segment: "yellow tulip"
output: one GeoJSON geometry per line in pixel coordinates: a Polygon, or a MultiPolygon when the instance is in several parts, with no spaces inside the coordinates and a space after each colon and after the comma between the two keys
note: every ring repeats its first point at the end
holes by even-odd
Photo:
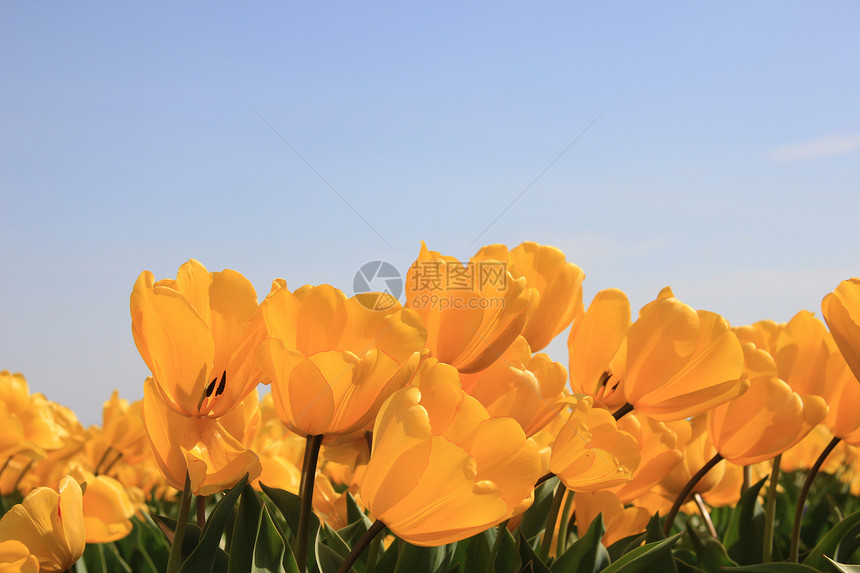
{"type": "Polygon", "coordinates": [[[184,489],[186,474],[190,477],[192,493],[196,495],[210,495],[232,487],[248,472],[250,480],[256,479],[261,470],[260,461],[255,453],[248,449],[248,443],[255,430],[259,420],[257,392],[253,391],[236,407],[220,418],[184,416],[178,413],[165,402],[153,379],[148,377],[144,386],[143,415],[149,438],[156,461],[169,485],[180,490],[184,489]]]}
{"type": "Polygon", "coordinates": [[[702,413],[743,393],[749,384],[741,378],[743,367],[743,352],[736,336],[722,317],[714,313],[695,310],[679,301],[667,286],[656,299],[641,309],[638,320],[630,327],[628,335],[626,372],[623,387],[626,399],[638,411],[658,421],[678,420],[702,413]]]}
{"type": "Polygon", "coordinates": [[[726,459],[738,465],[748,465],[771,459],[796,444],[826,416],[827,406],[820,396],[796,394],[791,387],[778,377],[776,364],[768,353],[747,343],[744,347],[747,374],[750,384],[749,390],[743,395],[715,408],[708,413],[708,430],[715,448],[726,459]]]}
{"type": "Polygon", "coordinates": [[[829,407],[828,413],[824,423],[833,435],[854,446],[860,446],[860,410],[857,406],[860,402],[860,383],[852,372],[840,351],[834,347],[831,352],[823,376],[827,381],[824,398],[829,407]]]}
{"type": "Polygon", "coordinates": [[[774,350],[770,353],[776,364],[778,376],[800,395],[809,394],[823,396],[828,393],[826,387],[831,381],[825,377],[825,368],[831,354],[836,347],[824,324],[809,311],[800,311],[781,330],[775,341],[774,350]]]}
{"type": "Polygon", "coordinates": [[[421,357],[426,333],[416,313],[402,308],[394,301],[383,310],[375,310],[361,297],[346,298],[342,292],[328,285],[302,287],[291,294],[281,279],[273,283],[272,290],[260,306],[269,337],[260,344],[257,354],[259,363],[271,381],[276,412],[281,420],[293,431],[302,436],[344,434],[367,429],[383,401],[393,392],[409,382],[421,357]]]}
{"type": "Polygon", "coordinates": [[[0,573],[39,573],[39,561],[37,557],[31,554],[26,546],[22,543],[16,540],[7,540],[0,543],[0,573]]]}
{"type": "Polygon", "coordinates": [[[627,335],[631,322],[631,315],[629,302],[625,294],[617,289],[606,289],[596,294],[584,315],[574,321],[568,338],[569,366],[571,386],[574,392],[593,396],[597,404],[601,404],[614,411],[623,406],[626,400],[621,386],[626,365],[627,349],[627,335]]]}
{"type": "Polygon", "coordinates": [[[649,491],[665,477],[681,460],[683,456],[676,434],[663,423],[652,420],[646,416],[631,412],[618,420],[618,429],[627,432],[635,438],[639,448],[640,464],[632,473],[631,480],[612,489],[623,503],[633,503],[642,495],[649,491]]]}
{"type": "Polygon", "coordinates": [[[463,264],[452,257],[443,257],[437,252],[428,250],[423,241],[420,254],[407,273],[405,289],[408,308],[416,310],[427,329],[427,346],[431,356],[456,367],[460,372],[471,373],[482,370],[497,360],[522,332],[533,310],[533,304],[537,298],[535,289],[527,287],[525,277],[514,278],[503,261],[488,259],[463,264]]]}
{"type": "Polygon", "coordinates": [[[371,456],[361,483],[361,497],[371,513],[399,537],[410,543],[425,546],[441,545],[467,538],[524,511],[532,502],[534,484],[540,475],[541,465],[537,447],[527,439],[520,426],[510,418],[491,418],[484,407],[461,389],[457,370],[446,364],[426,361],[417,375],[417,386],[410,386],[395,393],[385,402],[376,419],[371,456]]]}
{"type": "Polygon", "coordinates": [[[837,345],[856,378],[860,381],[860,278],[855,277],[841,282],[834,291],[826,295],[822,301],[822,313],[837,345]]]}
{"type": "Polygon", "coordinates": [[[73,478],[67,476],[60,481],[59,492],[47,487],[39,487],[29,493],[20,504],[14,506],[0,519],[0,543],[13,540],[23,543],[29,552],[38,559],[42,572],[66,571],[82,556],[85,545],[85,527],[82,509],[82,494],[80,486],[73,478]]]}
{"type": "Polygon", "coordinates": [[[506,245],[496,244],[483,247],[471,260],[474,263],[490,260],[500,261],[506,263],[514,279],[525,277],[527,287],[536,289],[539,295],[537,304],[522,333],[533,351],[538,351],[544,348],[582,312],[582,283],[585,277],[581,268],[567,261],[563,252],[557,248],[532,242],[524,242],[508,252],[506,245]]]}
{"type": "Polygon", "coordinates": [[[557,475],[567,488],[578,492],[604,489],[628,482],[640,462],[639,447],[634,437],[626,432],[618,430],[616,422],[609,411],[591,405],[591,398],[587,397],[574,402],[570,416],[562,427],[553,446],[550,461],[550,471],[557,475]]]}
{"type": "MultiPolygon", "coordinates": [[[[674,499],[678,496],[694,474],[700,470],[717,453],[707,431],[707,416],[701,415],[688,420],[673,421],[666,424],[677,436],[679,445],[685,454],[680,463],[676,465],[662,481],[661,484],[669,499],[674,499]]],[[[722,460],[718,463],[706,474],[699,481],[691,492],[703,494],[719,484],[724,477],[726,461],[722,460]]]]}
{"type": "Polygon", "coordinates": [[[577,528],[579,536],[582,537],[598,514],[602,514],[606,530],[601,541],[603,545],[607,547],[624,538],[644,531],[650,518],[650,514],[648,510],[641,507],[625,507],[616,495],[609,491],[577,492],[574,502],[577,528]]]}
{"type": "Polygon", "coordinates": [[[72,472],[71,476],[81,483],[87,482],[86,489],[83,495],[82,507],[85,525],[87,543],[104,543],[119,540],[131,533],[132,527],[131,517],[136,513],[136,507],[132,502],[123,484],[111,477],[104,475],[96,476],[80,467],[76,467],[72,472]]]}
{"type": "Polygon", "coordinates": [[[547,354],[532,355],[526,338],[521,336],[502,354],[501,358],[482,371],[472,374],[460,374],[463,390],[480,401],[487,409],[490,416],[508,416],[514,418],[523,428],[528,437],[538,431],[560,412],[564,406],[563,393],[567,378],[566,370],[559,362],[553,362],[547,354]]]}
{"type": "Polygon", "coordinates": [[[262,374],[254,359],[254,350],[266,334],[258,308],[256,292],[248,280],[236,271],[210,272],[197,260],[191,260],[179,267],[176,280],[154,280],[152,273],[144,271],[136,281],[130,299],[133,337],[141,356],[149,368],[165,403],[176,412],[188,416],[203,416],[216,418],[224,415],[244,399],[262,379],[262,374]]]}

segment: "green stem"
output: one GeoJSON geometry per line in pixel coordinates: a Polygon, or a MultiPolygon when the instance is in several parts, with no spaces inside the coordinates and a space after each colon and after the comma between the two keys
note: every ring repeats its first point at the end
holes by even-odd
{"type": "Polygon", "coordinates": [[[781,453],[773,459],[773,464],[768,491],[765,514],[765,521],[763,545],[763,563],[768,563],[772,561],[775,518],[777,490],[780,469],[781,453]]]}
{"type": "Polygon", "coordinates": [[[805,502],[812,483],[824,462],[828,456],[840,441],[840,438],[834,437],[824,449],[808,472],[798,498],[792,530],[789,562],[798,562],[799,558],[799,547],[801,524],[805,502]]]}
{"type": "Polygon", "coordinates": [[[555,527],[565,494],[566,488],[563,483],[559,483],[552,501],[548,515],[540,551],[540,558],[544,563],[548,560],[553,539],[555,527]]]}
{"type": "Polygon", "coordinates": [[[694,493],[693,498],[698,508],[702,518],[710,535],[714,538],[718,538],[717,533],[714,526],[707,508],[700,493],[694,493]]]}
{"type": "Polygon", "coordinates": [[[93,472],[94,476],[100,476],[100,470],[101,466],[106,460],[113,448],[111,446],[107,446],[103,454],[97,463],[95,467],[93,472]]]}
{"type": "Polygon", "coordinates": [[[175,530],[167,567],[167,573],[178,573],[182,563],[182,546],[190,511],[191,497],[191,484],[189,475],[186,471],[186,477],[180,505],[179,513],[175,530]]]}
{"type": "Polygon", "coordinates": [[[102,473],[104,474],[108,474],[108,473],[118,461],[122,458],[124,454],[120,451],[117,456],[107,465],[102,473]]]}
{"type": "MultiPolygon", "coordinates": [[[[336,573],[348,573],[353,565],[364,550],[373,540],[379,532],[385,528],[385,524],[379,520],[376,520],[361,537],[351,551],[345,560],[338,569],[336,573]]],[[[304,569],[299,570],[304,572],[304,569]]]]}
{"type": "Polygon", "coordinates": [[[22,480],[27,473],[36,461],[31,458],[28,463],[20,474],[15,482],[13,487],[13,491],[19,491],[19,486],[22,480]]]}
{"type": "Polygon", "coordinates": [[[313,510],[313,504],[314,480],[320,448],[323,440],[323,435],[315,435],[306,437],[305,464],[303,468],[301,482],[304,488],[300,491],[301,499],[301,506],[299,523],[294,550],[299,571],[303,573],[306,571],[310,516],[313,510]]]}
{"type": "Polygon", "coordinates": [[[617,421],[625,415],[633,410],[634,406],[628,402],[627,402],[615,412],[613,414],[613,418],[617,421]]]}
{"type": "Polygon", "coordinates": [[[666,518],[663,528],[664,535],[668,537],[675,518],[681,507],[698,482],[716,465],[724,458],[717,452],[697,473],[693,475],[679,494],[676,499],[666,518]]]}
{"type": "Polygon", "coordinates": [[[568,536],[569,520],[575,492],[572,490],[568,490],[567,496],[562,511],[561,520],[559,528],[559,536],[557,542],[556,556],[561,556],[566,549],[566,544],[568,536]]]}

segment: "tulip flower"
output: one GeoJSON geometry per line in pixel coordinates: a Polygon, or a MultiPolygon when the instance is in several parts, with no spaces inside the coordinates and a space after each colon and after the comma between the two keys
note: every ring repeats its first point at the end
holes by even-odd
{"type": "Polygon", "coordinates": [[[771,459],[797,443],[826,417],[827,407],[822,397],[810,395],[799,395],[787,384],[778,377],[776,363],[766,351],[756,349],[749,343],[744,346],[747,374],[750,384],[749,390],[743,395],[713,409],[708,415],[708,431],[716,450],[726,459],[738,465],[748,465],[771,459]]]}
{"type": "Polygon", "coordinates": [[[376,419],[371,456],[361,484],[362,499],[373,515],[399,537],[410,543],[425,546],[436,546],[467,538],[524,511],[532,502],[534,484],[540,474],[541,464],[536,446],[527,440],[519,424],[508,418],[492,418],[478,401],[462,391],[457,370],[446,364],[427,361],[416,376],[416,384],[395,393],[385,402],[376,419]]]}
{"type": "Polygon", "coordinates": [[[612,491],[617,494],[620,500],[625,503],[633,503],[641,496],[652,489],[657,484],[682,460],[683,454],[676,435],[666,424],[652,420],[646,416],[632,412],[617,421],[618,429],[628,433],[634,437],[638,445],[641,462],[632,473],[630,481],[617,486],[612,491]]]}
{"type": "Polygon", "coordinates": [[[576,491],[591,491],[608,488],[630,481],[633,472],[640,463],[639,447],[634,437],[628,433],[620,430],[610,412],[598,407],[592,407],[591,399],[587,397],[574,402],[570,416],[562,427],[553,446],[550,461],[550,471],[557,475],[568,489],[576,491]]]}
{"type": "Polygon", "coordinates": [[[527,287],[536,289],[539,295],[537,304],[522,333],[533,351],[538,351],[544,348],[582,312],[582,283],[585,277],[581,268],[566,261],[564,253],[557,248],[530,242],[524,242],[508,252],[506,245],[496,244],[483,247],[470,261],[479,265],[481,261],[494,260],[506,263],[514,279],[525,277],[527,287]]]}
{"type": "Polygon", "coordinates": [[[607,289],[597,293],[585,313],[573,323],[568,340],[570,382],[573,391],[594,397],[596,403],[601,404],[614,411],[623,406],[626,400],[621,386],[626,365],[627,351],[627,335],[631,322],[629,301],[624,293],[617,289],[607,289]]]}
{"type": "Polygon", "coordinates": [[[552,361],[547,354],[532,355],[526,337],[520,336],[497,361],[485,369],[475,374],[460,374],[463,390],[480,401],[487,409],[490,416],[508,416],[514,418],[523,428],[528,437],[538,431],[560,412],[564,406],[563,393],[568,374],[562,364],[552,361]]]}
{"type": "Polygon", "coordinates": [[[776,364],[778,376],[800,395],[811,394],[822,396],[828,393],[826,386],[832,381],[825,376],[825,368],[831,354],[836,347],[823,322],[818,319],[809,311],[801,311],[794,316],[781,330],[775,341],[774,348],[770,353],[776,364]]]}
{"type": "Polygon", "coordinates": [[[26,546],[22,543],[16,540],[7,540],[0,543],[0,573],[39,573],[39,561],[37,557],[31,554],[26,546]]]}
{"type": "Polygon", "coordinates": [[[743,393],[749,384],[741,378],[743,367],[743,352],[740,344],[724,319],[715,313],[695,310],[679,301],[667,286],[656,299],[642,308],[638,320],[628,329],[627,364],[623,388],[627,401],[638,411],[658,421],[678,420],[702,413],[743,393]]]}
{"type": "Polygon", "coordinates": [[[213,418],[206,416],[190,417],[177,413],[163,398],[152,378],[147,378],[144,387],[143,415],[155,458],[168,484],[177,489],[183,490],[187,474],[190,479],[191,492],[196,495],[210,495],[232,487],[248,472],[251,481],[258,476],[261,470],[260,462],[256,454],[247,448],[258,423],[258,400],[256,391],[252,392],[236,407],[220,418],[213,418]]]}
{"type": "Polygon", "coordinates": [[[822,301],[822,313],[838,347],[856,378],[860,381],[860,278],[855,277],[841,282],[834,291],[826,295],[822,301]]]}
{"type": "Polygon", "coordinates": [[[174,411],[185,416],[201,416],[217,418],[227,413],[244,399],[263,378],[254,358],[254,351],[266,334],[258,308],[256,292],[248,280],[236,271],[210,272],[197,260],[191,260],[179,267],[176,280],[154,280],[152,273],[144,271],[136,281],[130,299],[133,336],[140,354],[152,373],[155,383],[154,389],[161,393],[164,402],[174,411]]]}
{"type": "Polygon", "coordinates": [[[85,526],[87,543],[104,543],[122,539],[132,531],[131,517],[136,513],[136,506],[132,502],[123,484],[111,477],[104,475],[96,476],[79,466],[73,469],[71,474],[77,482],[87,484],[83,496],[82,506],[85,526]]]}
{"type": "Polygon", "coordinates": [[[491,259],[469,262],[465,266],[452,257],[443,257],[437,252],[428,250],[422,241],[420,255],[408,270],[405,287],[407,308],[416,310],[427,329],[427,346],[431,356],[456,367],[462,373],[472,373],[482,370],[497,360],[522,332],[533,311],[533,303],[537,300],[536,289],[528,287],[526,277],[514,278],[504,262],[491,259]]]}
{"type": "Polygon", "coordinates": [[[283,280],[273,282],[272,291],[260,305],[269,337],[260,346],[257,353],[259,362],[271,383],[276,412],[287,427],[301,436],[345,434],[367,429],[383,401],[392,393],[409,382],[421,357],[426,333],[416,313],[402,308],[394,301],[383,310],[375,310],[358,297],[347,299],[341,291],[328,285],[302,287],[291,294],[283,280]]]}
{"type": "MultiPolygon", "coordinates": [[[[717,452],[707,430],[707,416],[701,415],[688,420],[673,421],[666,424],[677,436],[679,446],[683,449],[684,457],[660,483],[673,500],[690,480],[717,452]]],[[[705,475],[699,480],[691,492],[703,494],[719,484],[724,477],[726,461],[719,462],[705,475]]]]}
{"type": "Polygon", "coordinates": [[[602,545],[608,547],[617,541],[629,536],[635,535],[644,531],[650,518],[649,510],[639,507],[625,507],[616,494],[609,491],[579,492],[574,499],[577,530],[580,538],[586,533],[590,525],[598,514],[602,514],[606,530],[601,540],[602,545]]]}
{"type": "Polygon", "coordinates": [[[36,488],[25,497],[22,503],[14,506],[0,519],[0,543],[12,540],[22,543],[32,555],[37,558],[42,572],[55,572],[67,570],[82,556],[85,545],[85,527],[82,509],[82,490],[73,478],[66,476],[60,481],[59,492],[45,486],[36,488]]]}
{"type": "Polygon", "coordinates": [[[825,369],[824,378],[828,381],[824,398],[829,407],[828,413],[824,423],[833,435],[854,446],[860,446],[860,399],[860,383],[852,372],[840,351],[833,348],[825,369]]]}

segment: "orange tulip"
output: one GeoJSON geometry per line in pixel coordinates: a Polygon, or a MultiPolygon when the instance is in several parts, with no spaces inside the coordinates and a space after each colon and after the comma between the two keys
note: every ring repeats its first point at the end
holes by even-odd
{"type": "Polygon", "coordinates": [[[0,543],[0,573],[39,573],[40,566],[38,558],[30,553],[27,547],[22,543],[16,540],[7,540],[0,543]]]}
{"type": "Polygon", "coordinates": [[[841,282],[834,291],[826,295],[822,301],[822,313],[838,347],[856,378],[860,381],[860,278],[855,277],[841,282]]]}
{"type": "Polygon", "coordinates": [[[29,493],[20,504],[14,506],[0,519],[0,543],[12,540],[22,543],[32,555],[36,557],[43,572],[54,572],[67,570],[82,556],[85,545],[85,527],[82,509],[82,494],[80,486],[73,478],[67,476],[60,481],[59,492],[47,487],[39,487],[29,493]]]}
{"type": "Polygon", "coordinates": [[[467,373],[478,372],[496,361],[522,332],[533,310],[533,303],[536,299],[535,289],[528,288],[525,277],[514,278],[503,261],[488,259],[462,264],[452,257],[443,257],[437,252],[428,250],[423,241],[420,254],[407,273],[405,289],[408,308],[416,310],[427,329],[427,345],[430,355],[467,373]]]}
{"type": "Polygon", "coordinates": [[[638,443],[641,462],[633,472],[630,481],[617,486],[612,490],[623,503],[633,503],[659,483],[684,457],[676,435],[666,424],[652,420],[646,416],[632,412],[618,420],[618,428],[632,435],[638,443]]]}
{"type": "Polygon", "coordinates": [[[510,418],[491,418],[479,402],[461,390],[458,372],[449,365],[427,360],[417,375],[417,386],[406,387],[392,395],[379,411],[375,425],[371,457],[361,483],[361,496],[371,513],[399,537],[413,544],[425,546],[441,545],[467,538],[524,511],[532,502],[534,484],[540,475],[541,463],[536,446],[527,440],[520,426],[510,418]]]}
{"type": "Polygon", "coordinates": [[[574,392],[592,396],[598,404],[602,404],[613,411],[624,405],[626,400],[621,386],[626,365],[627,349],[627,335],[631,322],[631,315],[629,302],[625,294],[617,289],[607,289],[597,293],[585,313],[573,323],[568,339],[569,367],[571,386],[574,392]]]}
{"type": "Polygon", "coordinates": [[[272,290],[260,306],[269,337],[261,343],[257,352],[259,363],[271,381],[276,412],[285,425],[300,436],[346,434],[365,429],[371,424],[381,404],[389,395],[409,382],[421,357],[426,333],[416,313],[402,308],[394,300],[382,310],[373,310],[362,297],[346,298],[342,292],[330,285],[306,286],[291,293],[281,279],[273,283],[272,290]]]}
{"type": "Polygon", "coordinates": [[[616,495],[610,491],[579,492],[574,499],[575,511],[578,534],[582,537],[598,514],[602,514],[606,530],[601,542],[606,547],[623,538],[643,532],[647,525],[650,518],[649,510],[639,507],[625,507],[616,495]]]}
{"type": "Polygon", "coordinates": [[[201,263],[192,259],[180,267],[175,280],[166,279],[155,282],[152,273],[144,271],[136,281],[130,299],[133,337],[141,356],[153,374],[156,390],[161,393],[164,402],[177,413],[187,416],[221,417],[240,403],[262,381],[262,373],[254,360],[254,351],[266,334],[258,308],[256,292],[248,280],[236,271],[209,272],[201,263]]]}
{"type": "Polygon", "coordinates": [[[637,320],[630,328],[628,334],[626,376],[622,386],[627,400],[638,411],[658,421],[678,420],[699,414],[742,394],[750,384],[740,379],[743,368],[743,352],[737,338],[720,315],[705,311],[696,311],[679,301],[667,286],[655,300],[643,307],[637,320]]]}
{"type": "Polygon", "coordinates": [[[532,351],[538,351],[544,348],[582,312],[582,283],[585,277],[581,268],[567,261],[564,253],[557,248],[532,242],[524,242],[508,252],[506,245],[496,244],[483,247],[471,260],[474,264],[489,260],[500,261],[506,263],[514,279],[525,277],[527,287],[536,289],[539,295],[537,304],[523,331],[523,336],[527,339],[532,351]]]}

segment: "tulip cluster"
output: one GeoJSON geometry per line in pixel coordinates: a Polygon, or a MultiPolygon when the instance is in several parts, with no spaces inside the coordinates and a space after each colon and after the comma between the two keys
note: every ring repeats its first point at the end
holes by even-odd
{"type": "Polygon", "coordinates": [[[411,546],[435,547],[488,535],[487,559],[517,535],[518,556],[567,562],[571,544],[595,537],[603,552],[644,533],[653,515],[666,516],[661,530],[715,530],[709,513],[756,499],[755,478],[770,476],[761,560],[772,559],[773,511],[781,472],[810,472],[797,499],[789,559],[797,560],[803,541],[800,530],[813,477],[821,469],[838,475],[855,496],[860,494],[860,470],[855,453],[860,437],[860,279],[848,279],[823,298],[823,322],[805,310],[783,325],[770,321],[733,327],[717,313],[691,308],[666,287],[634,317],[622,290],[604,289],[583,305],[583,271],[556,248],[526,242],[512,249],[490,244],[464,262],[428,249],[424,244],[406,276],[404,304],[384,293],[345,294],[328,284],[291,289],[279,278],[261,302],[249,281],[235,270],[212,272],[193,259],[181,266],[175,279],[157,279],[145,270],[133,285],[130,301],[132,336],[151,374],[143,383],[143,400],[131,404],[114,393],[105,405],[102,425],[84,429],[71,411],[32,393],[22,375],[0,371],[0,490],[7,500],[20,499],[0,520],[0,570],[67,571],[88,549],[160,529],[161,557],[146,556],[156,570],[195,570],[203,553],[258,565],[257,545],[240,551],[238,544],[276,539],[282,566],[302,571],[331,559],[365,568],[389,547],[393,538],[411,546]],[[251,514],[249,538],[215,533],[241,495],[237,520],[251,514]],[[569,327],[567,368],[540,351],[569,327]],[[195,496],[198,531],[189,514],[195,496]],[[200,543],[198,552],[183,550],[184,543],[200,543]]]}

